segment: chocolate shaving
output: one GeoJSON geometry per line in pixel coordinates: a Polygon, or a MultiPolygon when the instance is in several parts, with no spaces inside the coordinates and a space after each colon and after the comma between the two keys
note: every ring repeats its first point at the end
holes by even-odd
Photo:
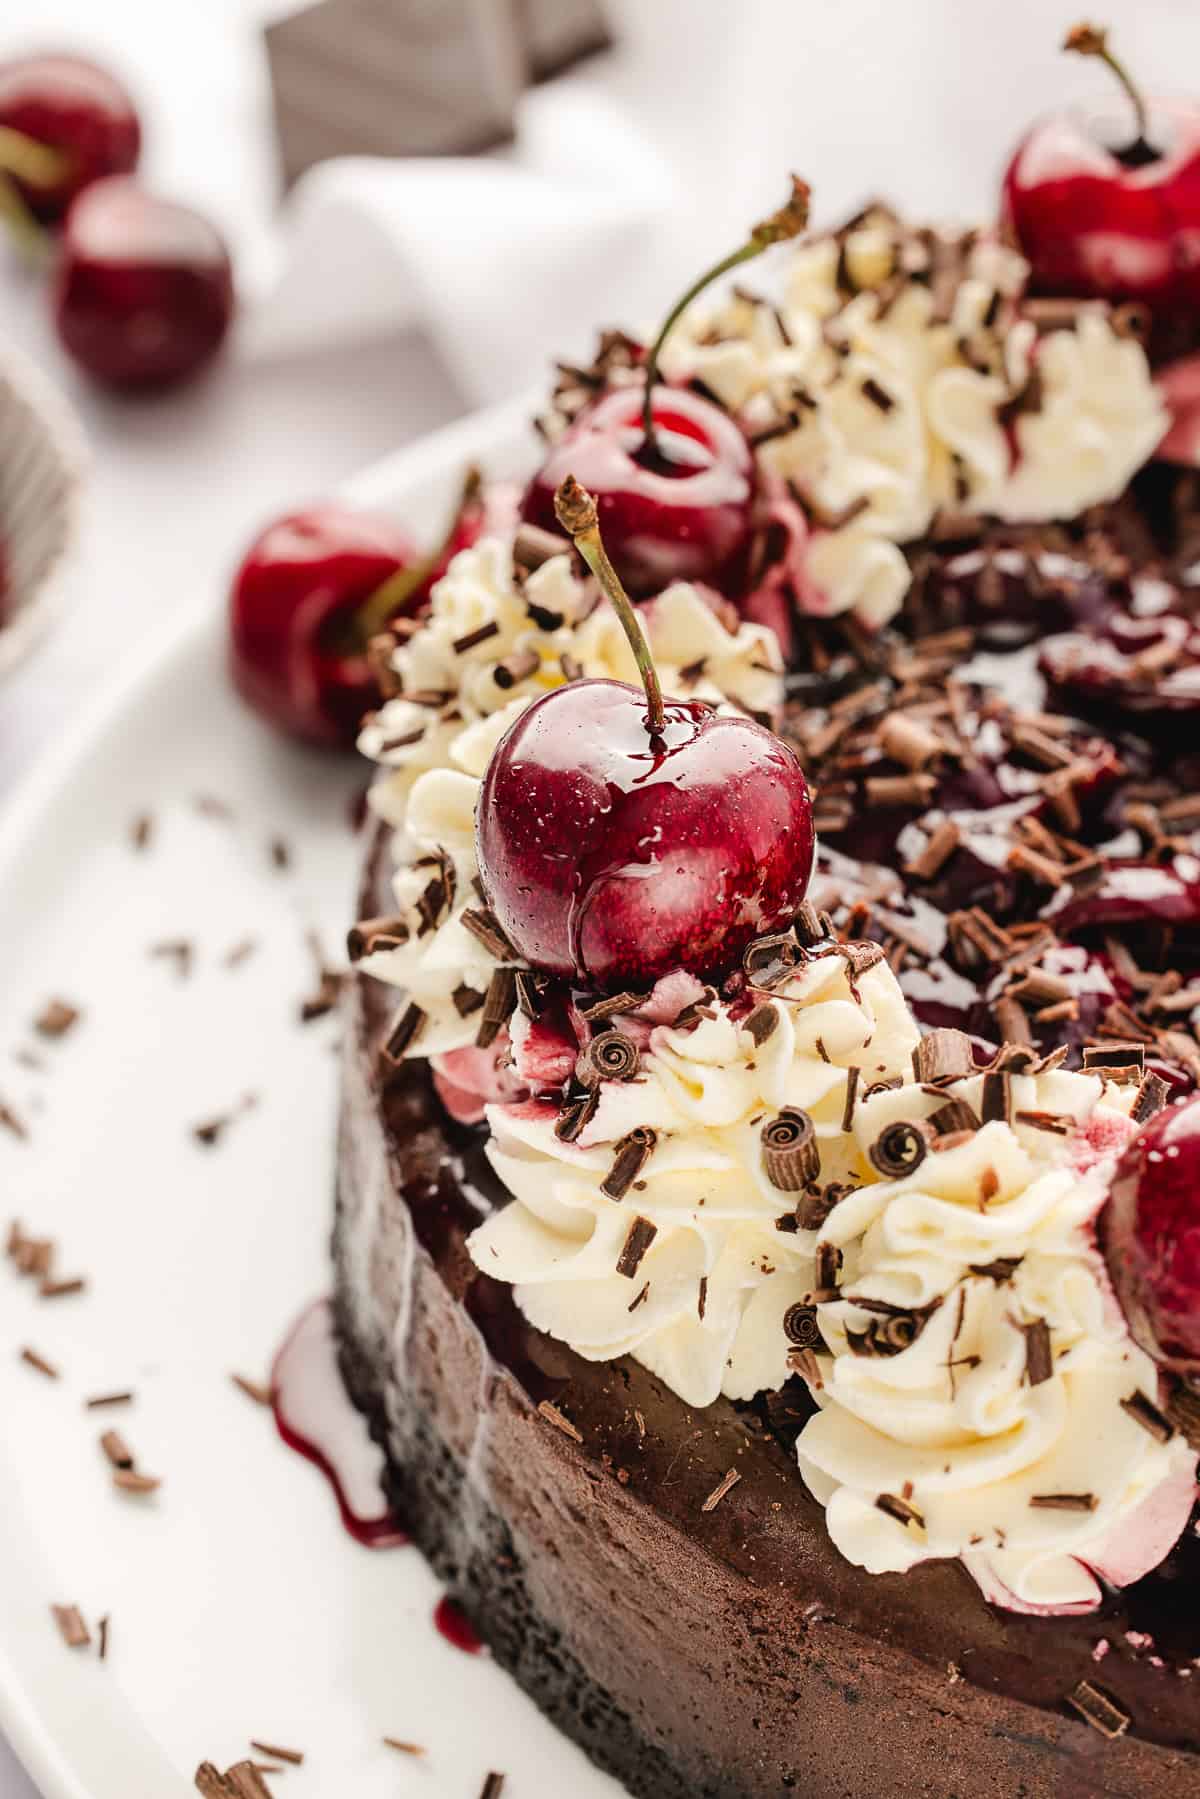
{"type": "Polygon", "coordinates": [[[537,672],[541,663],[540,655],[534,648],[515,652],[496,665],[493,677],[498,687],[505,691],[511,690],[537,672]]]}
{"type": "Polygon", "coordinates": [[[787,1365],[789,1372],[797,1374],[815,1391],[823,1390],[824,1384],[816,1352],[811,1348],[791,1348],[787,1354],[787,1365]]]}
{"type": "Polygon", "coordinates": [[[593,1115],[599,1102],[599,1089],[596,1085],[582,1095],[572,1097],[564,1102],[557,1116],[554,1128],[556,1139],[561,1142],[574,1142],[593,1115]]]}
{"type": "Polygon", "coordinates": [[[1023,1260],[1023,1256],[999,1258],[989,1263],[969,1265],[969,1273],[982,1278],[989,1278],[998,1285],[1009,1282],[1023,1260]]]}
{"type": "Polygon", "coordinates": [[[867,376],[860,384],[860,391],[867,400],[885,414],[893,410],[896,403],[894,397],[872,376],[867,376]]]}
{"type": "Polygon", "coordinates": [[[162,1485],[161,1478],[145,1474],[134,1469],[119,1468],[114,1472],[113,1479],[114,1486],[124,1491],[139,1495],[151,1494],[162,1485]]]}
{"type": "Polygon", "coordinates": [[[269,1385],[254,1380],[234,1371],[229,1378],[245,1395],[256,1403],[265,1406],[270,1406],[273,1401],[273,1392],[269,1385]]]}
{"type": "Polygon", "coordinates": [[[1026,1363],[1025,1374],[1031,1387],[1036,1387],[1053,1377],[1053,1359],[1050,1329],[1045,1319],[1038,1319],[1032,1323],[1020,1326],[1026,1341],[1026,1363]]]}
{"type": "Polygon", "coordinates": [[[465,1018],[471,1016],[485,1005],[485,995],[465,983],[461,983],[454,989],[451,997],[459,1018],[465,1018]]]}
{"type": "Polygon", "coordinates": [[[622,1200],[641,1172],[657,1144],[657,1133],[648,1127],[636,1127],[616,1143],[613,1166],[599,1188],[609,1199],[622,1200]]]}
{"type": "Polygon", "coordinates": [[[704,1501],[701,1508],[702,1513],[709,1513],[714,1510],[742,1478],[740,1472],[731,1468],[704,1501]]]}
{"type": "Polygon", "coordinates": [[[498,621],[490,620],[452,641],[452,648],[456,654],[463,654],[499,635],[500,627],[498,621]]]}
{"type": "Polygon", "coordinates": [[[506,1775],[491,1770],[486,1777],[479,1799],[500,1799],[506,1780],[506,1775]]]}
{"type": "Polygon", "coordinates": [[[191,942],[186,939],[171,939],[152,944],[148,952],[151,957],[175,961],[177,975],[182,979],[186,978],[191,971],[194,951],[191,942]]]}
{"type": "Polygon", "coordinates": [[[516,988],[515,974],[511,968],[499,967],[493,972],[484,1002],[482,1014],[476,1037],[476,1046],[482,1048],[491,1047],[502,1029],[506,1027],[514,1009],[516,988]]]}
{"type": "Polygon", "coordinates": [[[545,1006],[550,987],[549,976],[529,970],[516,970],[515,977],[517,1002],[523,1014],[530,1019],[538,1017],[545,1006]]]}
{"type": "Polygon", "coordinates": [[[583,1435],[574,1424],[558,1407],[548,1400],[543,1400],[537,1406],[538,1413],[565,1435],[578,1444],[583,1444],[583,1435]]]}
{"type": "Polygon", "coordinates": [[[698,1286],[697,1311],[699,1319],[703,1321],[706,1315],[708,1284],[708,1275],[700,1276],[698,1286]]]}
{"type": "Polygon", "coordinates": [[[974,1133],[981,1128],[981,1121],[968,1101],[960,1097],[954,1097],[943,1104],[931,1114],[927,1121],[940,1136],[974,1133]]]}
{"type": "Polygon", "coordinates": [[[847,1132],[851,1131],[861,1073],[861,1068],[852,1064],[846,1071],[847,1076],[842,1121],[842,1131],[847,1132]]]}
{"type": "Polygon", "coordinates": [[[606,1080],[625,1082],[631,1081],[639,1074],[640,1056],[636,1044],[616,1027],[599,1034],[587,1043],[578,1055],[575,1067],[576,1078],[587,1088],[606,1080]]]}
{"type": "Polygon", "coordinates": [[[616,1265],[616,1272],[626,1278],[633,1279],[639,1270],[642,1261],[658,1233],[657,1226],[649,1220],[639,1215],[632,1222],[616,1265]]]}
{"type": "Polygon", "coordinates": [[[135,1463],[135,1456],[117,1430],[108,1430],[100,1437],[100,1446],[113,1467],[120,1469],[131,1469],[135,1463]]]}
{"type": "Polygon", "coordinates": [[[361,921],[352,927],[347,936],[347,953],[350,961],[353,965],[373,953],[390,951],[401,947],[408,941],[410,934],[407,923],[400,917],[379,917],[361,921]]]}
{"type": "Polygon", "coordinates": [[[793,932],[801,948],[812,948],[832,935],[832,924],[827,913],[820,913],[810,901],[804,900],[798,909],[793,924],[793,932]]]}
{"type": "Polygon", "coordinates": [[[490,910],[485,908],[466,908],[460,915],[460,922],[494,959],[501,961],[513,961],[517,959],[516,953],[490,910]]]}
{"type": "Polygon", "coordinates": [[[808,1190],[797,1202],[795,1215],[798,1226],[805,1230],[819,1230],[839,1203],[849,1194],[857,1190],[852,1184],[834,1181],[829,1183],[820,1190],[808,1190]]]}
{"type": "Polygon", "coordinates": [[[133,848],[138,851],[143,851],[148,848],[153,836],[154,822],[152,815],[148,813],[142,813],[133,820],[130,829],[130,840],[133,848]]]}
{"type": "Polygon", "coordinates": [[[936,786],[935,777],[926,773],[911,772],[903,775],[869,776],[864,783],[868,804],[884,807],[922,808],[928,805],[933,796],[936,786]]]}
{"type": "Polygon", "coordinates": [[[279,871],[287,870],[291,866],[292,854],[290,846],[284,838],[277,836],[270,840],[268,847],[269,858],[274,868],[279,871]]]}
{"type": "Polygon", "coordinates": [[[793,935],[786,931],[754,939],[743,952],[743,970],[749,982],[756,987],[770,988],[779,985],[790,976],[800,959],[800,951],[793,935]]]}
{"type": "Polygon", "coordinates": [[[90,1645],[91,1638],[90,1632],[78,1608],[73,1605],[63,1605],[53,1604],[50,1609],[65,1644],[70,1648],[82,1648],[90,1645]]]}
{"type": "Polygon", "coordinates": [[[876,1508],[906,1526],[914,1524],[923,1530],[925,1521],[923,1515],[907,1500],[889,1493],[880,1493],[875,1500],[876,1508]]]}
{"type": "Polygon", "coordinates": [[[627,1311],[631,1313],[637,1309],[648,1297],[650,1289],[650,1283],[647,1281],[627,1307],[627,1311]]]}
{"type": "Polygon", "coordinates": [[[98,1659],[103,1662],[107,1659],[110,1635],[110,1616],[106,1613],[98,1620],[98,1659]]]}
{"type": "Polygon", "coordinates": [[[646,996],[630,992],[622,992],[595,1001],[585,1007],[580,1007],[580,1016],[591,1023],[602,1022],[612,1017],[636,1010],[645,1003],[646,996]]]}
{"type": "MultiPolygon", "coordinates": [[[[826,1241],[818,1243],[815,1256],[815,1271],[818,1291],[822,1294],[831,1294],[839,1298],[837,1282],[842,1263],[842,1250],[834,1244],[826,1241]]],[[[818,1303],[810,1299],[807,1303],[818,1303]]],[[[828,1303],[822,1299],[819,1303],[828,1303]]]]}
{"type": "Polygon", "coordinates": [[[0,1098],[0,1127],[6,1130],[13,1136],[22,1141],[28,1140],[29,1133],[23,1121],[7,1102],[0,1098]]]}
{"type": "Polygon", "coordinates": [[[1097,1509],[1098,1501],[1096,1495],[1089,1493],[1050,1493],[1032,1495],[1029,1500],[1030,1507],[1036,1509],[1089,1513],[1097,1509]]]}
{"type": "Polygon", "coordinates": [[[773,1187],[786,1192],[799,1191],[817,1179],[820,1171],[820,1153],[812,1120],[801,1108],[786,1107],[762,1126],[761,1136],[764,1170],[773,1187]]]}
{"type": "Polygon", "coordinates": [[[427,1015],[421,1007],[414,1002],[410,1002],[403,1010],[392,1026],[383,1046],[383,1055],[386,1061],[393,1063],[400,1062],[419,1035],[427,1021],[427,1015]]]}
{"type": "Polygon", "coordinates": [[[85,1277],[75,1277],[52,1279],[46,1278],[41,1281],[38,1291],[40,1299],[52,1299],[74,1296],[86,1290],[87,1283],[85,1277]]]}
{"type": "Polygon", "coordinates": [[[1084,1044],[1082,1055],[1084,1071],[1091,1073],[1102,1072],[1110,1079],[1120,1081],[1141,1079],[1144,1073],[1145,1061],[1145,1043],[1141,1041],[1118,1040],[1100,1044],[1084,1044]]]}
{"type": "Polygon", "coordinates": [[[386,1736],[381,1739],[383,1744],[393,1750],[414,1757],[424,1756],[427,1752],[425,1746],[401,1739],[386,1736]]]}
{"type": "Polygon", "coordinates": [[[742,1028],[750,1034],[756,1046],[760,1047],[774,1032],[778,1026],[779,1016],[777,1007],[770,1002],[762,1002],[744,1019],[742,1028]]]}
{"type": "Polygon", "coordinates": [[[961,832],[957,824],[950,820],[945,820],[938,825],[928,837],[923,849],[906,864],[906,871],[910,877],[920,880],[934,880],[961,844],[961,832]]]}
{"type": "Polygon", "coordinates": [[[924,1160],[931,1146],[934,1133],[924,1121],[897,1120],[885,1126],[868,1151],[871,1162],[885,1179],[899,1179],[911,1174],[924,1160]]]}
{"type": "Polygon", "coordinates": [[[87,1398],[84,1403],[87,1410],[107,1409],[126,1405],[132,1403],[134,1396],[133,1392],[128,1390],[118,1392],[104,1393],[87,1398]]]}
{"type": "Polygon", "coordinates": [[[1120,1401],[1121,1409],[1126,1413],[1160,1444],[1170,1441],[1176,1432],[1169,1418],[1140,1389],[1120,1401]]]}
{"type": "Polygon", "coordinates": [[[69,1032],[78,1021],[81,1015],[78,1009],[62,999],[52,999],[47,1003],[34,1021],[34,1028],[43,1037],[53,1039],[61,1038],[69,1032]]]}
{"type": "Polygon", "coordinates": [[[985,1073],[982,1080],[980,1106],[982,1122],[1010,1122],[1012,1107],[1012,1077],[1007,1071],[992,1069],[985,1073]]]}
{"type": "Polygon", "coordinates": [[[260,1740],[250,1739],[250,1748],[271,1760],[298,1766],[304,1763],[304,1752],[269,1744],[260,1740]]]}
{"type": "Polygon", "coordinates": [[[1135,1124],[1143,1124],[1158,1113],[1166,1104],[1170,1091],[1168,1083],[1155,1072],[1149,1071],[1143,1076],[1129,1116],[1135,1124]]]}
{"type": "Polygon", "coordinates": [[[29,1345],[20,1350],[20,1360],[47,1378],[55,1380],[60,1378],[58,1369],[29,1345]]]}
{"type": "Polygon", "coordinates": [[[975,1067],[970,1040],[965,1032],[950,1028],[939,1028],[928,1031],[920,1040],[911,1055],[916,1081],[930,1083],[962,1078],[974,1074],[975,1067]]]}
{"type": "Polygon", "coordinates": [[[1066,1702],[1092,1727],[1109,1740],[1116,1740],[1127,1730],[1131,1721],[1130,1716],[1090,1682],[1083,1680],[1066,1697],[1066,1702]]]}

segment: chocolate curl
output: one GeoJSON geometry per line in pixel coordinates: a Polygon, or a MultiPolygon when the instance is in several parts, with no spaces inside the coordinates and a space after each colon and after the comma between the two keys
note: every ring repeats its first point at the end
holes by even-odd
{"type": "Polygon", "coordinates": [[[781,1191],[792,1192],[801,1190],[819,1178],[820,1154],[813,1123],[808,1114],[799,1108],[787,1107],[763,1126],[761,1135],[764,1169],[771,1184],[781,1191]]]}
{"type": "Polygon", "coordinates": [[[790,1343],[800,1349],[815,1349],[819,1344],[824,1348],[815,1307],[798,1301],[787,1309],[783,1319],[783,1329],[790,1343]]]}
{"type": "Polygon", "coordinates": [[[576,1076],[584,1086],[592,1087],[604,1080],[629,1081],[639,1072],[640,1058],[636,1045],[619,1030],[613,1029],[594,1037],[579,1054],[576,1064],[576,1076]]]}
{"type": "Polygon", "coordinates": [[[871,1162],[886,1179],[901,1178],[911,1173],[923,1162],[931,1147],[933,1132],[924,1121],[897,1120],[884,1128],[868,1151],[871,1162]]]}

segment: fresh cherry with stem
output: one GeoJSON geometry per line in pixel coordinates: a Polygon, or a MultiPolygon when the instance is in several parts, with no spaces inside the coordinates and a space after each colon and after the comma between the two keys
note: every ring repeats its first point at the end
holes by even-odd
{"type": "Polygon", "coordinates": [[[1172,315],[1200,304],[1200,261],[1195,250],[1200,227],[1200,101],[1155,99],[1151,106],[1111,47],[1105,29],[1083,23],[1068,32],[1063,48],[1099,60],[1116,76],[1129,109],[1129,131],[1122,136],[1104,128],[1095,117],[1063,110],[1035,123],[1017,149],[1004,176],[1002,209],[1006,224],[1031,267],[1034,286],[1048,293],[1144,302],[1158,315],[1172,315]]]}
{"type": "Polygon", "coordinates": [[[746,718],[720,715],[705,703],[664,699],[638,617],[603,546],[595,500],[569,477],[558,493],[558,517],[616,609],[634,653],[644,687],[607,680],[577,680],[542,697],[521,714],[497,747],[486,771],[476,815],[476,840],[482,885],[488,904],[516,952],[536,968],[589,987],[646,986],[678,966],[706,978],[730,971],[753,936],[789,924],[806,893],[815,851],[811,799],[800,763],[775,734],[746,718]]]}
{"type": "Polygon", "coordinates": [[[0,62],[0,213],[22,246],[42,248],[41,227],[61,221],[74,197],[93,181],[108,175],[129,173],[136,167],[142,143],[139,116],[127,91],[111,73],[90,61],[74,55],[38,54],[0,62]]]}
{"type": "Polygon", "coordinates": [[[744,433],[727,411],[690,389],[664,385],[657,380],[660,352],[683,311],[714,279],[806,228],[810,190],[793,176],[791,195],[783,207],[755,227],[746,242],[696,279],[669,312],[647,356],[644,383],[606,392],[569,426],[531,482],[521,503],[524,519],[549,530],[556,527],[555,495],[568,475],[575,475],[594,496],[608,551],[626,589],[637,599],[657,593],[673,579],[700,580],[725,591],[738,586],[740,558],[749,540],[755,477],[753,454],[744,433]]]}

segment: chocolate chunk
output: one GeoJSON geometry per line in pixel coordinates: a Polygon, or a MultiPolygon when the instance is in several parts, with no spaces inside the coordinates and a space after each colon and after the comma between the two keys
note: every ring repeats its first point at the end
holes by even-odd
{"type": "Polygon", "coordinates": [[[903,1178],[913,1172],[924,1160],[931,1146],[934,1133],[924,1121],[897,1120],[884,1127],[868,1151],[871,1162],[886,1179],[903,1178]]]}
{"type": "Polygon", "coordinates": [[[616,1265],[616,1272],[630,1280],[636,1275],[643,1259],[658,1233],[657,1226],[649,1220],[639,1215],[632,1222],[616,1265]]]}
{"type": "Polygon", "coordinates": [[[818,1178],[820,1170],[820,1153],[812,1120],[801,1108],[786,1107],[762,1126],[761,1136],[764,1170],[770,1183],[783,1192],[799,1191],[818,1178]]]}
{"type": "Polygon", "coordinates": [[[600,1190],[612,1199],[621,1201],[641,1172],[657,1144],[657,1133],[648,1127],[636,1127],[616,1143],[613,1167],[600,1186],[600,1190]]]}

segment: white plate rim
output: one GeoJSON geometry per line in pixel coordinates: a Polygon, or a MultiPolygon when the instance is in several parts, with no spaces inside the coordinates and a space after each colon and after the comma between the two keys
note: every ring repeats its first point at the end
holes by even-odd
{"type": "MultiPolygon", "coordinates": [[[[186,651],[217,634],[223,614],[207,595],[202,605],[190,605],[156,635],[119,675],[100,689],[40,764],[27,774],[0,811],[0,883],[19,878],[23,848],[43,824],[57,797],[94,747],[100,745],[148,683],[186,651]]],[[[362,471],[337,487],[338,498],[362,507],[402,505],[404,492],[421,482],[439,481],[448,487],[465,464],[512,457],[526,431],[534,404],[525,393],[496,406],[468,414],[362,471]]],[[[115,1799],[115,1795],[89,1790],[64,1759],[63,1750],[11,1653],[0,1638],[0,1729],[45,1799],[115,1799]]]]}

